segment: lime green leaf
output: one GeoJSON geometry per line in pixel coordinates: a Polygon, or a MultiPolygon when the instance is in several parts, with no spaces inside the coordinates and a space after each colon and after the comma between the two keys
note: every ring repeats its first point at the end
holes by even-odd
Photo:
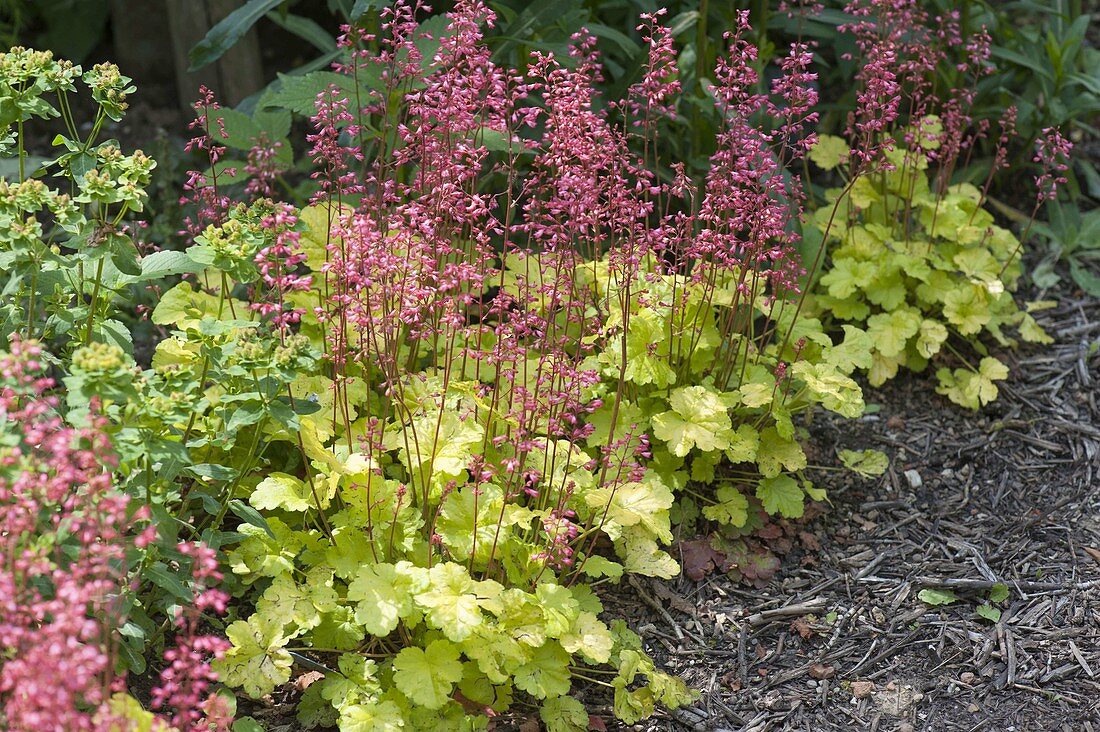
{"type": "Polygon", "coordinates": [[[805,468],[807,464],[806,457],[800,445],[793,439],[788,439],[780,436],[774,427],[767,427],[760,434],[760,442],[756,458],[757,464],[763,476],[769,478],[777,477],[782,470],[795,471],[805,468]]]}
{"type": "Polygon", "coordinates": [[[930,359],[939,352],[942,345],[948,337],[948,332],[945,326],[938,321],[930,319],[924,319],[921,323],[918,337],[915,344],[916,350],[922,357],[930,359]]]}
{"type": "Polygon", "coordinates": [[[981,617],[995,623],[999,621],[1001,617],[1001,610],[987,603],[976,607],[975,612],[981,617]]]}
{"type": "Polygon", "coordinates": [[[614,399],[608,399],[594,412],[588,417],[588,423],[593,426],[593,431],[586,441],[592,446],[600,446],[608,444],[610,436],[612,443],[629,436],[636,437],[645,430],[648,424],[647,415],[641,409],[631,402],[624,399],[619,399],[617,414],[615,409],[616,404],[614,399]],[[616,424],[613,435],[611,425],[613,414],[616,424]]]}
{"type": "Polygon", "coordinates": [[[546,727],[546,732],[586,732],[589,728],[589,715],[582,703],[570,696],[560,696],[547,699],[541,705],[539,715],[546,727]]]}
{"type": "Polygon", "coordinates": [[[399,572],[395,566],[387,563],[365,564],[348,587],[347,596],[349,601],[356,603],[355,617],[372,636],[384,637],[396,629],[400,619],[409,615],[413,609],[412,599],[413,579],[408,573],[399,572]]]}
{"type": "Polygon", "coordinates": [[[454,686],[462,677],[462,667],[459,648],[449,641],[441,639],[432,642],[425,649],[406,647],[393,659],[394,682],[399,690],[415,703],[430,709],[438,709],[448,702],[454,686]]]}
{"type": "Polygon", "coordinates": [[[484,619],[478,598],[474,593],[475,584],[465,567],[454,563],[441,563],[433,566],[429,574],[430,581],[427,590],[415,595],[416,603],[428,609],[428,620],[433,626],[442,630],[449,639],[455,642],[462,642],[483,623],[484,619]]]}
{"type": "MultiPolygon", "coordinates": [[[[658,388],[666,388],[676,381],[675,371],[667,364],[667,335],[662,319],[655,313],[647,308],[632,316],[626,339],[626,364],[624,374],[625,379],[640,386],[650,384],[658,388]]],[[[607,356],[613,359],[620,358],[617,347],[607,352],[607,356]]]]}
{"type": "Polygon", "coordinates": [[[937,373],[938,381],[937,392],[946,396],[958,405],[973,409],[977,409],[996,399],[998,391],[995,381],[1007,379],[1008,368],[996,358],[986,357],[980,362],[978,372],[973,372],[966,369],[940,369],[937,373]]]}
{"type": "Polygon", "coordinates": [[[514,682],[516,687],[539,699],[566,695],[570,689],[569,654],[557,644],[547,643],[534,650],[530,660],[517,668],[514,675],[514,682]]]}
{"type": "Polygon", "coordinates": [[[339,717],[339,728],[341,732],[401,732],[407,729],[400,708],[393,702],[388,700],[370,704],[354,704],[342,708],[339,717]]]}
{"type": "Polygon", "coordinates": [[[1018,328],[1020,336],[1024,341],[1029,342],[1045,344],[1053,343],[1054,339],[1041,327],[1033,316],[1028,313],[1023,313],[1018,328]]]}
{"type": "Polygon", "coordinates": [[[275,472],[271,474],[257,485],[250,498],[250,502],[254,508],[261,510],[283,509],[296,512],[306,512],[314,506],[310,489],[300,480],[287,474],[275,472]]]}
{"type": "Polygon", "coordinates": [[[273,691],[277,686],[289,680],[292,658],[284,648],[289,639],[283,632],[283,627],[280,622],[259,614],[255,614],[246,621],[240,620],[230,624],[226,630],[226,635],[232,646],[221,659],[216,659],[213,663],[221,681],[231,686],[240,688],[251,697],[258,698],[273,691]]]}
{"type": "Polygon", "coordinates": [[[703,515],[708,519],[740,528],[746,524],[748,517],[748,502],[745,496],[732,486],[722,486],[716,492],[717,504],[705,506],[702,511],[703,515]]]}
{"type": "Polygon", "coordinates": [[[449,494],[443,503],[439,518],[436,523],[436,531],[455,559],[466,560],[472,556],[476,564],[480,566],[487,562],[494,547],[507,541],[510,532],[497,524],[501,513],[502,491],[490,483],[475,487],[470,485],[449,494]]]}
{"type": "Polygon", "coordinates": [[[826,362],[832,364],[843,373],[849,374],[856,369],[869,369],[872,365],[872,352],[874,348],[874,340],[863,330],[854,326],[845,324],[843,328],[845,335],[843,342],[826,350],[824,355],[826,362]]]}
{"type": "Polygon", "coordinates": [[[463,419],[455,410],[414,418],[412,433],[406,440],[397,432],[389,433],[393,435],[387,446],[400,447],[402,459],[410,470],[419,471],[426,465],[437,474],[436,479],[458,476],[465,470],[475,448],[482,442],[483,428],[472,418],[463,419]]]}
{"type": "Polygon", "coordinates": [[[963,283],[947,292],[944,298],[944,306],[943,313],[950,323],[955,326],[961,335],[972,335],[978,333],[992,318],[988,292],[983,286],[967,283],[963,283]]]}
{"type": "Polygon", "coordinates": [[[572,654],[580,654],[589,661],[596,664],[608,663],[611,655],[613,646],[613,639],[607,626],[592,612],[579,612],[576,617],[571,628],[566,634],[562,635],[560,641],[563,649],[572,654]]]}
{"type": "Polygon", "coordinates": [[[760,442],[759,432],[750,424],[741,424],[738,429],[730,434],[729,440],[730,444],[725,453],[730,462],[734,464],[755,461],[760,442]]]}
{"type": "Polygon", "coordinates": [[[333,585],[332,572],[318,566],[310,571],[303,584],[298,584],[291,574],[283,574],[276,578],[264,592],[256,606],[257,612],[279,623],[302,629],[309,629],[321,624],[321,613],[335,611],[339,599],[333,585]]]}
{"type": "Polygon", "coordinates": [[[552,637],[558,637],[569,630],[573,625],[579,611],[577,601],[573,599],[570,589],[563,586],[544,582],[536,587],[535,594],[542,611],[545,620],[546,634],[552,637]]]}
{"type": "Polygon", "coordinates": [[[869,383],[873,386],[878,387],[890,379],[897,375],[899,368],[906,360],[904,354],[900,354],[891,357],[887,357],[876,351],[872,355],[872,365],[867,374],[869,383]]]}
{"type": "Polygon", "coordinates": [[[819,135],[817,141],[809,153],[810,160],[823,170],[831,170],[847,162],[850,151],[846,141],[842,138],[831,135],[819,135]]]}
{"type": "Polygon", "coordinates": [[[861,390],[858,384],[849,377],[838,371],[836,367],[828,363],[810,363],[806,361],[798,361],[793,366],[792,373],[804,382],[809,391],[825,408],[848,418],[857,418],[863,414],[864,404],[861,390]]]}
{"type": "Polygon", "coordinates": [[[866,290],[870,285],[877,271],[876,265],[872,262],[847,258],[838,258],[833,263],[833,267],[822,275],[820,283],[825,286],[829,295],[840,300],[844,300],[859,292],[866,290]]]}
{"type": "Polygon", "coordinates": [[[675,560],[665,552],[660,550],[655,540],[639,532],[624,535],[622,539],[615,543],[616,549],[623,561],[623,565],[626,572],[667,579],[673,578],[679,574],[680,570],[679,566],[675,560]]]}
{"type": "Polygon", "coordinates": [[[1008,599],[1010,593],[1008,585],[1001,583],[995,583],[990,590],[989,597],[990,602],[999,603],[1008,599]]]}
{"type": "Polygon", "coordinates": [[[761,501],[766,511],[771,515],[779,514],[787,518],[798,518],[802,516],[804,511],[804,502],[803,493],[796,480],[790,476],[785,474],[769,478],[764,478],[757,484],[756,495],[761,501]]]}
{"type": "Polygon", "coordinates": [[[606,510],[606,519],[603,526],[604,531],[613,539],[620,537],[623,528],[638,526],[643,527],[653,536],[667,542],[671,541],[671,530],[668,512],[674,501],[672,491],[651,471],[641,481],[591,490],[584,496],[588,506],[601,512],[606,510]]]}
{"type": "Polygon", "coordinates": [[[673,390],[669,399],[672,410],[653,416],[652,421],[654,435],[667,443],[672,454],[679,457],[686,456],[694,446],[705,452],[725,449],[729,446],[728,435],[731,425],[728,413],[727,399],[717,392],[704,386],[691,386],[673,390]]]}
{"type": "Polygon", "coordinates": [[[622,565],[599,555],[593,555],[586,558],[583,564],[583,570],[586,575],[596,578],[602,577],[606,577],[616,580],[621,577],[623,573],[623,569],[622,565]]]}
{"type": "Polygon", "coordinates": [[[865,477],[872,477],[882,475],[887,469],[889,465],[889,460],[886,454],[878,450],[868,449],[856,451],[844,449],[839,451],[838,455],[842,463],[849,469],[865,477]]]}
{"type": "Polygon", "coordinates": [[[934,589],[929,588],[921,590],[918,594],[918,598],[925,603],[932,606],[948,605],[958,600],[957,596],[949,590],[943,589],[934,589]]]}
{"type": "Polygon", "coordinates": [[[316,646],[341,650],[353,650],[365,637],[364,626],[356,619],[352,609],[341,605],[332,612],[323,614],[320,624],[312,630],[312,640],[316,646]]]}
{"type": "Polygon", "coordinates": [[[886,310],[892,310],[904,304],[907,295],[907,291],[900,271],[894,267],[889,269],[880,269],[866,290],[866,297],[868,301],[881,307],[886,310]]]}
{"type": "Polygon", "coordinates": [[[888,313],[880,313],[869,317],[867,321],[867,333],[875,344],[877,351],[887,358],[897,356],[903,352],[908,341],[911,337],[917,334],[922,321],[920,314],[912,308],[900,308],[888,313]]]}

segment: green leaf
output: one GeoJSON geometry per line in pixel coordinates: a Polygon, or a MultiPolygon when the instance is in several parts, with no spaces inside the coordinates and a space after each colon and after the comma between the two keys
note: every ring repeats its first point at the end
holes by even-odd
{"type": "Polygon", "coordinates": [[[654,436],[666,442],[673,455],[680,457],[686,456],[694,446],[704,452],[727,449],[730,445],[728,435],[732,425],[728,413],[728,400],[717,392],[704,386],[690,386],[673,390],[669,398],[672,410],[655,415],[652,419],[654,436]]]}
{"type": "Polygon", "coordinates": [[[660,481],[654,473],[648,473],[642,481],[591,490],[585,496],[585,501],[590,507],[599,511],[606,511],[606,519],[603,530],[614,539],[620,536],[623,528],[640,526],[653,536],[667,542],[671,541],[671,532],[668,512],[674,501],[672,491],[660,481]]]}
{"type": "Polygon", "coordinates": [[[1001,617],[1001,610],[987,603],[976,607],[975,612],[981,617],[995,623],[999,621],[1001,617]]]}
{"type": "Polygon", "coordinates": [[[809,153],[810,160],[823,170],[831,170],[847,162],[850,150],[846,141],[839,137],[831,135],[820,135],[816,143],[809,153]]]}
{"type": "Polygon", "coordinates": [[[288,639],[283,633],[281,624],[259,614],[255,614],[246,621],[242,620],[232,623],[225,631],[232,646],[222,658],[214,661],[214,667],[222,681],[228,685],[241,688],[253,698],[262,697],[289,680],[292,658],[285,648],[288,639]]]}
{"type": "Polygon", "coordinates": [[[561,696],[546,699],[540,708],[539,715],[546,727],[546,732],[584,732],[589,729],[589,715],[582,703],[570,696],[561,696]]]}
{"type": "Polygon", "coordinates": [[[623,573],[623,569],[622,565],[599,555],[593,555],[586,558],[583,563],[583,571],[587,576],[596,578],[603,577],[607,577],[613,580],[619,579],[623,573]]]}
{"type": "Polygon", "coordinates": [[[140,262],[141,272],[134,281],[139,282],[161,279],[168,276],[202,272],[203,266],[192,261],[184,252],[169,250],[162,250],[143,257],[140,262]]]}
{"type": "Polygon", "coordinates": [[[390,0],[356,0],[350,14],[351,20],[356,21],[364,14],[368,11],[374,9],[379,9],[386,6],[390,0]]]}
{"type": "Polygon", "coordinates": [[[989,597],[990,602],[999,603],[1008,599],[1010,593],[1008,585],[1001,583],[995,583],[990,590],[989,597]]]}
{"type": "Polygon", "coordinates": [[[610,659],[614,643],[611,633],[605,624],[599,620],[596,614],[591,612],[579,612],[576,617],[569,632],[561,636],[560,641],[563,649],[572,654],[578,653],[591,662],[597,664],[607,663],[610,659]]]}
{"type": "Polygon", "coordinates": [[[922,323],[922,319],[918,311],[910,308],[901,308],[887,313],[881,313],[870,316],[867,320],[867,332],[874,343],[879,353],[888,358],[900,355],[904,350],[908,340],[918,332],[922,323]]]}
{"type": "Polygon", "coordinates": [[[517,668],[514,674],[514,682],[516,687],[539,699],[566,695],[570,688],[569,654],[557,644],[546,643],[535,650],[528,661],[517,668]]]}
{"type": "Polygon", "coordinates": [[[265,732],[265,727],[251,716],[246,716],[235,720],[231,728],[231,732],[265,732]]]}
{"type": "Polygon", "coordinates": [[[925,603],[932,606],[938,606],[947,605],[955,602],[958,598],[952,591],[944,589],[937,589],[928,588],[921,590],[918,594],[918,598],[925,603]]]}
{"type": "Polygon", "coordinates": [[[302,481],[288,474],[275,472],[271,474],[257,485],[250,498],[250,503],[256,508],[262,510],[269,510],[281,508],[292,512],[304,512],[310,510],[314,506],[312,494],[308,486],[302,481]]]}
{"type": "Polygon", "coordinates": [[[378,703],[349,705],[341,709],[338,726],[341,732],[401,732],[408,729],[401,711],[397,704],[392,701],[386,700],[378,703]]]}
{"type": "Polygon", "coordinates": [[[478,597],[474,594],[475,584],[465,567],[454,563],[441,563],[433,566],[429,574],[430,581],[426,590],[416,594],[415,599],[418,604],[428,609],[428,619],[432,626],[440,629],[452,641],[461,642],[470,636],[484,621],[478,597]]]}
{"type": "Polygon", "coordinates": [[[944,295],[944,304],[943,313],[950,323],[956,327],[961,335],[975,335],[992,319],[988,291],[984,286],[964,282],[944,295]]]}
{"type": "Polygon", "coordinates": [[[722,486],[716,491],[717,504],[705,506],[702,510],[703,515],[708,519],[737,527],[741,527],[745,525],[748,519],[748,500],[742,493],[732,486],[722,486]]]}
{"type": "Polygon", "coordinates": [[[787,518],[798,518],[802,516],[804,511],[804,503],[803,492],[795,479],[788,475],[783,474],[775,477],[762,479],[758,484],[756,490],[756,495],[761,501],[766,511],[772,515],[779,514],[787,518]]]}
{"type": "Polygon", "coordinates": [[[315,21],[309,18],[288,13],[270,12],[265,16],[277,25],[311,44],[326,54],[337,50],[337,40],[315,21]]]}
{"type": "Polygon", "coordinates": [[[838,456],[845,467],[865,477],[881,476],[889,467],[889,459],[886,454],[878,450],[868,449],[857,451],[844,449],[839,451],[838,456]]]}
{"type": "Polygon", "coordinates": [[[459,648],[449,641],[441,639],[431,642],[426,649],[406,647],[393,659],[394,682],[399,690],[415,703],[430,709],[439,709],[449,701],[454,686],[462,677],[462,667],[459,648]]]}
{"type": "Polygon", "coordinates": [[[393,565],[385,563],[376,563],[362,566],[357,576],[348,586],[347,597],[349,601],[357,603],[355,614],[357,619],[370,634],[380,637],[385,637],[395,630],[400,619],[412,613],[412,576],[400,571],[393,565]]]}
{"type": "Polygon", "coordinates": [[[128,355],[134,354],[131,329],[119,321],[111,319],[96,321],[93,327],[93,340],[107,343],[117,346],[128,355]]]}
{"type": "Polygon", "coordinates": [[[188,72],[194,72],[217,60],[227,51],[262,17],[269,11],[281,4],[285,0],[250,0],[242,6],[236,9],[213,27],[202,40],[189,51],[190,66],[188,72]]]}
{"type": "Polygon", "coordinates": [[[193,592],[183,584],[177,575],[170,571],[165,563],[157,561],[144,570],[144,576],[160,588],[168,592],[173,599],[181,601],[185,604],[190,603],[193,599],[193,592]]]}
{"type": "Polygon", "coordinates": [[[276,539],[275,535],[265,519],[260,513],[250,506],[237,499],[233,499],[229,501],[228,508],[232,513],[251,525],[261,529],[269,535],[271,539],[276,539]]]}
{"type": "Polygon", "coordinates": [[[756,457],[757,464],[763,476],[767,478],[772,478],[778,476],[782,470],[795,471],[801,470],[807,466],[806,456],[798,442],[792,438],[788,439],[780,435],[774,427],[767,427],[760,434],[760,441],[756,457]]]}

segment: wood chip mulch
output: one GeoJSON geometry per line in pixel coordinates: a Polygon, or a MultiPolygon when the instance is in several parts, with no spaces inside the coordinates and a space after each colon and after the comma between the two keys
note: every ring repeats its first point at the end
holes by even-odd
{"type": "Polygon", "coordinates": [[[733,583],[720,571],[697,582],[684,578],[673,584],[624,584],[604,598],[610,612],[629,619],[660,664],[702,691],[699,703],[628,729],[733,732],[801,731],[1100,732],[1100,352],[1100,302],[1067,295],[1039,318],[1057,343],[1000,355],[1016,359],[998,400],[978,414],[955,407],[934,392],[933,375],[904,375],[866,397],[880,409],[858,421],[819,419],[811,426],[818,464],[833,464],[835,448],[878,448],[891,456],[891,468],[883,478],[864,480],[844,472],[822,471],[815,480],[829,489],[832,508],[802,528],[820,538],[821,551],[791,550],[771,582],[760,590],[733,583]],[[1002,582],[1010,591],[996,623],[975,613],[1002,582]],[[918,597],[923,590],[950,590],[958,600],[933,607],[918,597]]]}

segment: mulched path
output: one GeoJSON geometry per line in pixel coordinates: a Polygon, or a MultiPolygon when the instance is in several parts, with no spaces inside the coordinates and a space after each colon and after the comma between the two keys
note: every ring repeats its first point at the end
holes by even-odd
{"type": "Polygon", "coordinates": [[[978,414],[956,408],[934,392],[932,375],[906,374],[865,396],[880,409],[858,421],[819,419],[812,427],[818,463],[829,464],[834,447],[875,447],[891,455],[891,469],[880,479],[863,480],[842,472],[820,472],[816,482],[828,487],[833,507],[801,528],[820,538],[821,551],[791,550],[771,582],[760,590],[733,583],[723,573],[671,583],[623,585],[604,599],[611,613],[630,619],[659,663],[703,692],[698,704],[626,729],[740,731],[1015,731],[1100,732],[1100,352],[1100,302],[1066,295],[1040,318],[1057,343],[1008,355],[1016,360],[999,400],[978,414]],[[979,617],[975,611],[997,582],[1011,588],[998,623],[979,617]],[[934,608],[917,598],[922,589],[952,589],[958,601],[934,608]]]}

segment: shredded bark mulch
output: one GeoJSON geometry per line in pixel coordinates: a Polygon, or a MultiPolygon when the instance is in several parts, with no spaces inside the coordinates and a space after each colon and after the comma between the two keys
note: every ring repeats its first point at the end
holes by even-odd
{"type": "Polygon", "coordinates": [[[935,393],[933,374],[902,375],[881,390],[867,390],[867,400],[880,408],[859,421],[820,419],[812,426],[817,463],[829,465],[835,447],[878,448],[891,456],[891,468],[882,478],[864,480],[845,472],[821,471],[816,482],[828,488],[833,508],[801,528],[820,538],[820,552],[796,548],[787,553],[773,580],[760,590],[733,583],[720,571],[697,582],[684,578],[673,584],[625,584],[604,599],[611,612],[630,619],[662,666],[702,691],[699,703],[628,729],[740,731],[1028,731],[1100,732],[1100,352],[1100,302],[1068,296],[1040,318],[1057,343],[1017,353],[999,399],[977,415],[954,406],[935,393]],[[1010,589],[996,622],[975,613],[999,583],[1010,589]],[[924,590],[950,590],[958,600],[934,607],[918,596],[924,590]]]}

